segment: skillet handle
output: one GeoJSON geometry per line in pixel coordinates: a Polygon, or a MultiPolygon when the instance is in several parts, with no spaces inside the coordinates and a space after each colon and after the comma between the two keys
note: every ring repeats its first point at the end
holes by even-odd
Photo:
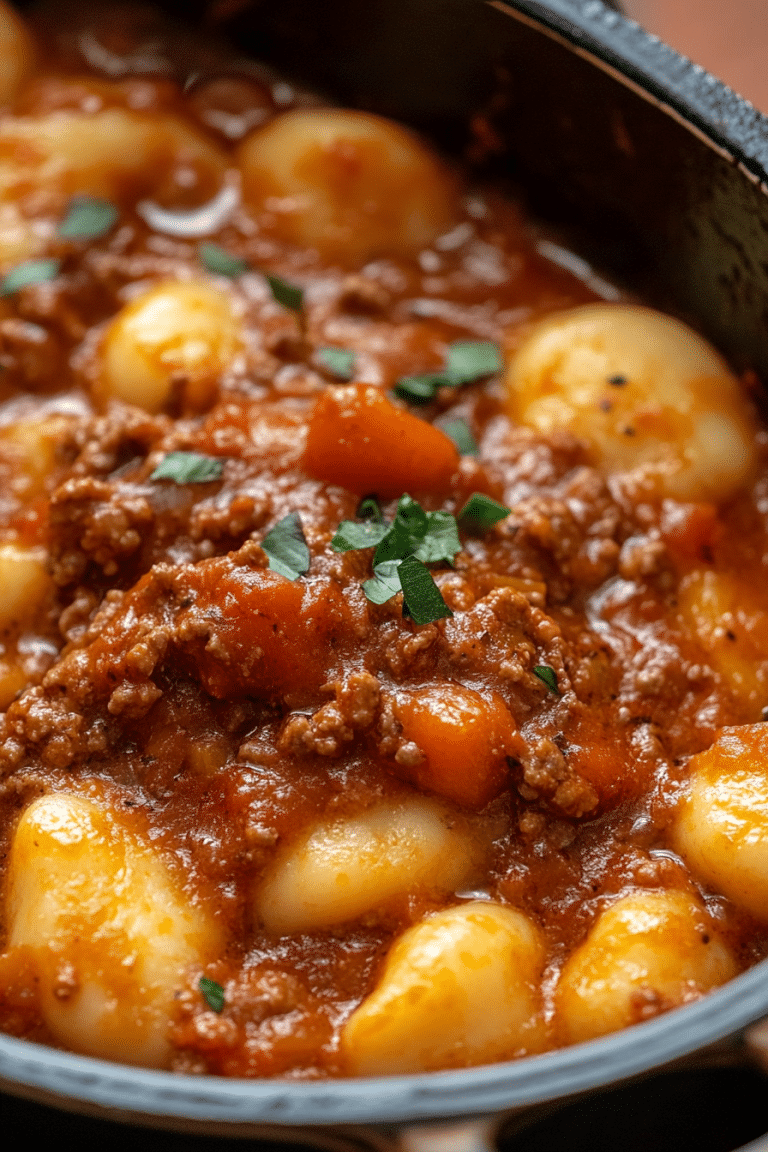
{"type": "Polygon", "coordinates": [[[744,1041],[747,1053],[753,1065],[768,1074],[768,1017],[751,1026],[744,1032],[744,1041]]]}
{"type": "Polygon", "coordinates": [[[398,1135],[397,1152],[494,1152],[495,1146],[494,1135],[499,1122],[499,1116],[477,1120],[439,1125],[414,1126],[401,1129],[398,1135]]]}

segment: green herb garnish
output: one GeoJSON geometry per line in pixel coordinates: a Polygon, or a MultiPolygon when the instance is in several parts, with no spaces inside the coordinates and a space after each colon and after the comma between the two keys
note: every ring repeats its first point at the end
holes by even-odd
{"type": "Polygon", "coordinates": [[[555,671],[550,666],[544,665],[540,665],[533,668],[533,672],[546,686],[550,692],[559,697],[561,696],[555,671]]]}
{"type": "Polygon", "coordinates": [[[377,604],[382,604],[391,599],[402,590],[399,573],[401,561],[387,561],[373,568],[374,576],[363,583],[363,590],[368,600],[377,604]]]}
{"type": "Polygon", "coordinates": [[[66,215],[59,226],[58,233],[62,239],[85,240],[97,239],[107,234],[115,225],[119,217],[118,210],[114,204],[107,200],[86,195],[74,196],[70,201],[66,215]]]}
{"type": "Polygon", "coordinates": [[[308,572],[310,565],[310,554],[303,531],[301,520],[298,513],[294,512],[281,519],[262,541],[261,546],[268,557],[270,569],[292,580],[308,572]]]}
{"type": "Polygon", "coordinates": [[[424,564],[414,556],[409,556],[402,561],[397,570],[403,593],[405,606],[416,624],[421,625],[432,622],[441,618],[450,617],[454,614],[445,602],[439,589],[432,576],[424,564]]]}
{"type": "Polygon", "coordinates": [[[221,478],[224,462],[221,458],[211,457],[196,452],[176,451],[167,454],[150,476],[151,481],[168,480],[180,485],[194,483],[207,483],[221,478]]]}
{"type": "Polygon", "coordinates": [[[319,349],[317,355],[322,366],[332,375],[342,381],[350,381],[353,377],[356,356],[353,351],[339,347],[326,346],[319,349]]]}
{"type": "Polygon", "coordinates": [[[469,425],[462,419],[455,419],[439,424],[440,428],[454,443],[459,451],[463,455],[477,456],[479,452],[478,446],[469,425]]]}
{"type": "Polygon", "coordinates": [[[447,373],[441,372],[404,377],[397,381],[393,390],[397,396],[413,404],[426,404],[431,402],[435,397],[439,388],[443,386],[453,387],[454,383],[447,373]]]}
{"type": "Polygon", "coordinates": [[[414,404],[426,404],[433,401],[440,387],[458,387],[503,370],[503,361],[498,345],[487,341],[458,341],[449,346],[446,358],[445,368],[441,371],[400,378],[393,389],[397,395],[414,404]]]}
{"type": "Polygon", "coordinates": [[[457,519],[465,525],[475,530],[481,530],[490,527],[510,514],[511,509],[482,493],[473,493],[458,514],[457,519]]]}
{"type": "Polygon", "coordinates": [[[205,1001],[210,1009],[217,1013],[221,1013],[224,1009],[225,1003],[224,988],[216,982],[202,975],[199,981],[198,987],[205,1001]]]}
{"type": "Polygon", "coordinates": [[[504,366],[500,350],[495,343],[487,341],[459,341],[450,345],[447,356],[446,369],[456,384],[465,384],[502,371],[504,366]]]}
{"type": "Polygon", "coordinates": [[[376,546],[390,530],[389,526],[382,522],[369,519],[363,523],[358,523],[354,521],[343,521],[340,525],[331,541],[331,547],[336,552],[342,552],[367,548],[376,546]]]}
{"type": "Polygon", "coordinates": [[[382,605],[402,590],[404,598],[404,610],[418,625],[452,615],[425,564],[452,563],[461,547],[455,518],[446,511],[426,512],[417,501],[406,494],[401,497],[392,523],[388,524],[383,520],[377,503],[371,497],[362,502],[357,514],[371,517],[362,523],[351,521],[343,521],[330,543],[334,551],[339,552],[376,547],[372,560],[373,576],[362,584],[367,599],[382,605]]]}
{"type": "Polygon", "coordinates": [[[243,258],[235,256],[219,245],[211,242],[200,242],[198,246],[198,254],[202,264],[212,274],[219,275],[234,279],[242,275],[249,270],[250,266],[249,262],[243,258]]]}
{"type": "Polygon", "coordinates": [[[268,283],[275,301],[285,307],[300,314],[304,306],[304,293],[303,289],[284,280],[274,275],[264,274],[268,283]]]}
{"type": "Polygon", "coordinates": [[[58,275],[61,265],[60,260],[53,258],[40,259],[25,261],[9,271],[0,283],[0,296],[9,296],[28,286],[39,284],[53,279],[58,275]]]}
{"type": "Polygon", "coordinates": [[[383,519],[381,509],[376,498],[372,496],[362,498],[356,513],[359,519],[374,519],[382,523],[383,519]]]}

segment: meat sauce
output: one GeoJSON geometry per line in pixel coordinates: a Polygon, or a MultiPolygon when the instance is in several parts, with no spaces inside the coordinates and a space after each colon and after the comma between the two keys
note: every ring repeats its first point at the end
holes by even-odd
{"type": "Polygon", "coordinates": [[[7,1033],[111,1059],[193,1073],[303,1078],[429,1070],[524,1056],[637,1023],[698,997],[763,957],[768,906],[768,741],[761,724],[768,697],[768,615],[761,589],[768,557],[767,441],[749,397],[754,380],[737,381],[715,351],[684,325],[623,299],[497,193],[442,160],[407,130],[369,115],[330,108],[261,67],[220,54],[121,6],[121,25],[79,7],[58,23],[50,12],[27,27],[0,9],[8,65],[0,124],[0,668],[3,896],[0,1025],[7,1033]]]}

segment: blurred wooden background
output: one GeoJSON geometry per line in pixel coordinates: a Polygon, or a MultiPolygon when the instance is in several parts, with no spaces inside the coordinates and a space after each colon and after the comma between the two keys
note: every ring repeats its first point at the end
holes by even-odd
{"type": "Polygon", "coordinates": [[[622,0],[625,11],[638,22],[682,53],[708,69],[763,111],[768,113],[768,0],[622,0]]]}

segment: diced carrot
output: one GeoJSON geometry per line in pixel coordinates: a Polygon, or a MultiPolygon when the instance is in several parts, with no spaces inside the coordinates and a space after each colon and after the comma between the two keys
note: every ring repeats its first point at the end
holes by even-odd
{"type": "Polygon", "coordinates": [[[410,762],[407,747],[401,763],[395,762],[393,771],[418,787],[434,792],[468,808],[480,809],[503,790],[508,780],[507,758],[520,755],[522,744],[514,720],[500,697],[493,693],[486,697],[471,689],[448,682],[428,686],[418,691],[398,693],[394,705],[394,712],[402,727],[402,743],[414,745],[414,763],[410,762]]]}
{"type": "Polygon", "coordinates": [[[459,462],[458,452],[452,441],[440,430],[393,404],[375,387],[360,385],[328,388],[318,401],[311,416],[303,466],[311,476],[349,489],[360,494],[376,493],[384,497],[394,497],[403,493],[445,489],[459,462]]]}
{"type": "Polygon", "coordinates": [[[304,581],[292,581],[272,571],[228,564],[225,560],[197,566],[198,592],[194,611],[210,618],[211,631],[200,657],[199,672],[206,689],[214,696],[223,698],[235,691],[249,690],[274,696],[302,697],[315,691],[324,682],[339,651],[336,641],[349,622],[349,612],[339,588],[329,580],[320,579],[310,584],[304,581]]]}

